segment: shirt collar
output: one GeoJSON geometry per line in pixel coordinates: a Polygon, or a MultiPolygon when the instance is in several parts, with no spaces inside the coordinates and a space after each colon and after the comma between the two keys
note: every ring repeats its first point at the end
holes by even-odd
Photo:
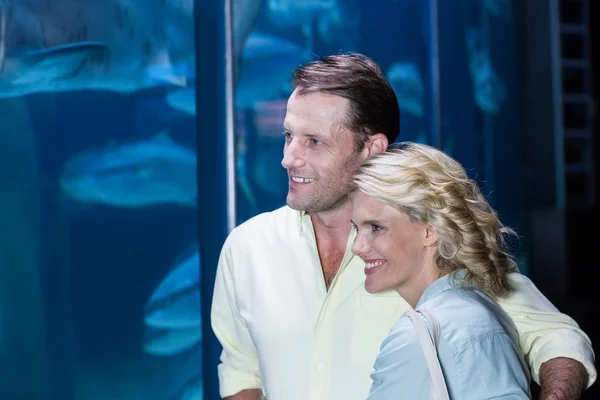
{"type": "Polygon", "coordinates": [[[306,211],[295,211],[296,215],[296,222],[299,235],[300,234],[301,234],[307,229],[302,226],[308,223],[308,224],[312,224],[312,223],[309,216],[307,215],[306,211]]]}
{"type": "Polygon", "coordinates": [[[428,286],[421,296],[415,308],[417,308],[423,303],[436,297],[442,293],[450,289],[457,288],[473,289],[473,285],[465,285],[464,280],[466,269],[459,269],[461,270],[456,270],[438,279],[428,286]]]}

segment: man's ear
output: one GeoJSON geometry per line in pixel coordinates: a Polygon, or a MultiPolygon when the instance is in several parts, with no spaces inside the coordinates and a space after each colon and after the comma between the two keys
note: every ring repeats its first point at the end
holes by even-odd
{"type": "Polygon", "coordinates": [[[379,133],[371,136],[365,146],[365,150],[366,152],[365,156],[368,158],[380,153],[386,152],[388,145],[388,138],[384,135],[379,133]]]}

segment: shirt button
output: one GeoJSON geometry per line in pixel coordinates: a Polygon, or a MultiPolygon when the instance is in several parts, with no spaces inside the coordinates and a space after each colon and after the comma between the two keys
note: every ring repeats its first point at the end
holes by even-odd
{"type": "Polygon", "coordinates": [[[322,331],[326,330],[325,329],[325,324],[320,324],[319,330],[320,329],[322,331]]]}
{"type": "Polygon", "coordinates": [[[323,371],[324,369],[324,365],[323,363],[319,363],[317,366],[317,370],[319,371],[323,371]]]}

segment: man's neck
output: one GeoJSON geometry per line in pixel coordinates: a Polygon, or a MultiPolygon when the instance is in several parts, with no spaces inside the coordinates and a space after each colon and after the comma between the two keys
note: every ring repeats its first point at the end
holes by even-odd
{"type": "Polygon", "coordinates": [[[337,274],[346,251],[346,246],[351,229],[350,219],[352,206],[349,201],[337,209],[324,212],[319,212],[309,213],[314,230],[320,260],[325,282],[326,290],[329,290],[331,284],[334,278],[337,274]]]}
{"type": "Polygon", "coordinates": [[[309,213],[315,232],[318,242],[320,238],[327,240],[332,240],[340,243],[344,250],[351,230],[350,217],[351,219],[352,206],[351,202],[348,201],[336,209],[319,212],[309,213]]]}

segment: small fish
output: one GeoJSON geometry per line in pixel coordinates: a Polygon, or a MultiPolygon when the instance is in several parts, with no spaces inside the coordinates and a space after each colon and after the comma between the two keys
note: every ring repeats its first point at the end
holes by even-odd
{"type": "Polygon", "coordinates": [[[398,62],[390,66],[387,72],[387,77],[396,94],[400,110],[411,114],[421,119],[424,114],[424,85],[422,77],[415,62],[398,62]]]}
{"type": "Polygon", "coordinates": [[[507,95],[505,87],[503,83],[493,67],[488,53],[484,51],[478,51],[471,54],[470,65],[470,71],[474,87],[474,95],[475,101],[481,110],[489,114],[496,114],[503,103],[507,95]]]}
{"type": "Polygon", "coordinates": [[[482,45],[480,32],[474,28],[469,28],[466,33],[466,45],[469,58],[469,71],[473,82],[474,98],[476,105],[483,111],[488,114],[496,114],[500,108],[507,96],[507,91],[501,79],[493,67],[491,58],[488,51],[482,45]]]}
{"type": "Polygon", "coordinates": [[[158,328],[178,329],[183,328],[194,328],[201,325],[200,283],[199,285],[200,267],[199,251],[194,251],[193,253],[182,258],[165,278],[161,281],[148,300],[145,306],[144,321],[147,326],[158,328]]]}
{"type": "Polygon", "coordinates": [[[197,188],[196,155],[193,149],[177,143],[162,133],[147,139],[121,145],[112,144],[102,148],[87,150],[70,158],[63,168],[60,179],[60,184],[64,193],[82,203],[91,203],[122,207],[141,207],[162,204],[175,204],[196,207],[197,188]]]}

